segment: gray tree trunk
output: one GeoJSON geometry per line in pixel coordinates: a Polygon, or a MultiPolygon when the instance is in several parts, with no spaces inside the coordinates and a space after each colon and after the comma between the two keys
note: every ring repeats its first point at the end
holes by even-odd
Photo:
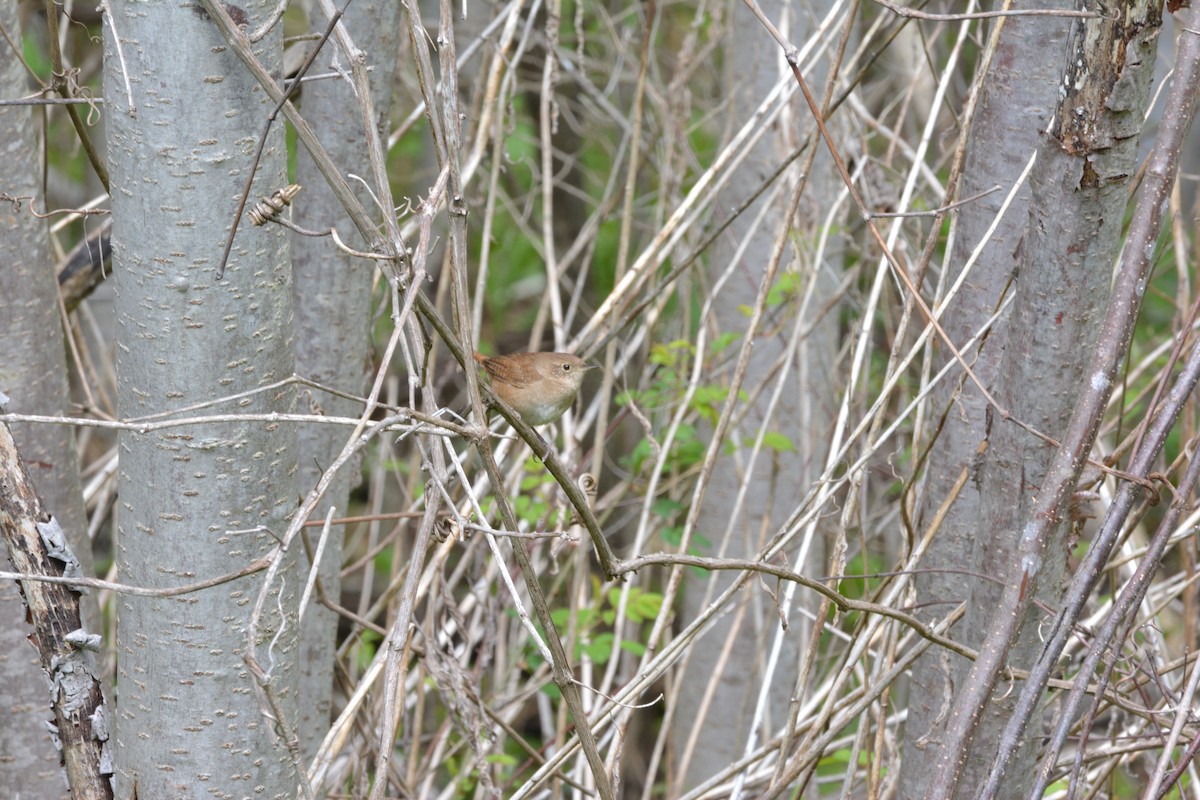
{"type": "MultiPolygon", "coordinates": [[[[41,157],[34,113],[27,107],[0,108],[0,141],[6,144],[0,163],[0,186],[6,194],[22,199],[19,206],[5,202],[0,227],[0,299],[0,335],[6,346],[0,360],[0,390],[9,396],[8,412],[65,416],[69,403],[66,357],[47,222],[34,216],[31,209],[46,210],[47,204],[41,178],[41,157]]],[[[29,633],[18,585],[0,581],[0,614],[6,622],[0,629],[0,758],[0,784],[10,796],[49,798],[65,794],[59,758],[45,725],[52,719],[47,691],[36,650],[27,639],[29,633]]],[[[92,557],[80,484],[74,434],[70,426],[12,424],[12,434],[47,509],[57,518],[86,574],[92,575],[92,557]]],[[[28,82],[23,64],[11,54],[0,60],[0,84],[7,99],[27,95],[28,82]]],[[[0,27],[19,38],[18,7],[13,3],[0,3],[0,27]]],[[[93,631],[98,620],[94,600],[84,598],[93,631]]]]}
{"type": "MultiPolygon", "coordinates": [[[[346,255],[328,238],[294,236],[293,240],[296,320],[296,369],[298,374],[344,392],[361,395],[369,369],[371,289],[375,272],[370,262],[346,255]]],[[[372,175],[357,101],[349,82],[340,79],[307,82],[301,98],[303,114],[343,173],[369,180],[372,175]]],[[[301,631],[301,734],[304,751],[311,755],[328,729],[332,704],[333,670],[337,614],[315,602],[305,613],[301,631]]],[[[391,0],[359,1],[341,18],[355,44],[373,66],[370,82],[377,123],[384,128],[391,104],[393,71],[399,48],[399,5],[391,0]]],[[[342,239],[355,248],[361,244],[342,207],[303,148],[297,155],[296,180],[305,190],[293,214],[297,224],[312,231],[337,227],[342,239]]],[[[345,445],[346,431],[327,424],[301,427],[299,438],[299,494],[307,493],[345,445]]],[[[339,602],[344,527],[332,526],[318,573],[327,596],[339,602]]],[[[314,516],[323,517],[331,506],[345,517],[350,491],[361,482],[356,458],[332,482],[314,516]]],[[[311,398],[324,413],[343,417],[361,414],[361,403],[312,389],[311,398]]],[[[332,63],[348,68],[346,58],[331,37],[309,73],[328,72],[332,63]]],[[[326,20],[314,11],[310,27],[320,31],[326,20]]],[[[367,208],[375,207],[364,187],[359,195],[367,208]]]]}
{"type": "MultiPolygon", "coordinates": [[[[1096,20],[1075,25],[1069,40],[1063,83],[1071,88],[1060,101],[1048,136],[1043,137],[1032,179],[1033,198],[1020,269],[1012,325],[1022,336],[1010,338],[1000,368],[996,399],[1018,419],[1060,440],[1077,396],[1075,388],[1090,379],[1084,375],[1107,304],[1113,265],[1119,252],[1130,177],[1137,172],[1137,151],[1157,53],[1158,12],[1145,10],[1151,3],[1132,3],[1122,21],[1096,20]],[[1119,40],[1124,60],[1110,57],[1119,40]]],[[[1021,575],[1017,545],[1035,496],[1043,482],[1054,447],[1007,421],[992,425],[991,443],[982,478],[985,489],[979,528],[997,535],[977,538],[975,562],[984,575],[1021,575]]],[[[960,780],[958,796],[971,798],[992,764],[999,736],[1017,698],[1013,692],[989,703],[960,780]]],[[[1052,610],[1059,606],[1069,550],[1069,520],[1063,519],[1046,551],[1035,599],[1052,610]]],[[[1033,775],[1040,729],[1035,725],[1013,758],[1001,797],[1022,798],[1033,775]]],[[[1007,654],[1010,666],[1029,668],[1042,648],[1037,625],[1045,614],[1035,604],[1025,618],[1016,644],[1007,654]]],[[[987,629],[1003,587],[992,588],[975,597],[965,620],[969,629],[987,629]]]]}
{"type": "MultiPolygon", "coordinates": [[[[191,4],[149,4],[117,1],[106,21],[104,93],[107,103],[116,284],[118,409],[124,419],[171,413],[198,403],[262,389],[292,375],[292,296],[286,237],[280,228],[241,226],[223,282],[214,280],[221,252],[270,104],[201,9],[191,4]]],[[[122,595],[118,600],[118,695],[115,751],[119,797],[165,798],[212,796],[294,798],[298,781],[280,735],[295,732],[298,692],[295,556],[289,555],[273,586],[254,645],[283,717],[278,723],[265,715],[261,693],[245,662],[248,621],[263,585],[261,573],[186,596],[159,599],[122,595]]],[[[116,562],[123,583],[166,588],[231,572],[272,551],[296,502],[295,431],[287,425],[234,421],[121,434],[116,562]]],[[[250,196],[259,197],[286,183],[284,130],[275,124],[250,196]]],[[[205,408],[203,413],[243,414],[290,411],[293,392],[272,389],[205,408]]],[[[282,32],[278,26],[254,48],[270,70],[279,68],[282,32]]],[[[253,30],[274,2],[240,3],[253,30]]]]}
{"type": "MultiPolygon", "coordinates": [[[[808,325],[833,294],[841,248],[827,250],[823,263],[813,264],[788,244],[778,273],[795,272],[801,296],[816,282],[812,298],[803,309],[787,303],[771,311],[764,326],[748,334],[755,339],[743,389],[756,395],[725,441],[739,443],[738,451],[717,459],[696,528],[704,555],[750,559],[782,526],[823,469],[829,430],[835,415],[832,368],[837,346],[837,313],[830,313],[803,339],[793,340],[796,324],[808,325]],[[751,468],[746,460],[757,435],[762,429],[787,437],[795,449],[763,450],[751,468]],[[791,368],[773,409],[781,359],[791,368]]],[[[728,612],[694,645],[681,675],[674,715],[676,791],[693,787],[741,758],[752,735],[760,744],[787,724],[800,663],[811,628],[807,618],[791,609],[788,630],[782,630],[777,606],[758,581],[752,581],[728,612]],[[760,729],[752,732],[752,722],[764,692],[767,702],[760,729]],[[778,646],[778,665],[769,669],[769,654],[778,646]]],[[[710,341],[725,331],[739,334],[736,344],[723,353],[719,374],[726,376],[747,332],[746,308],[754,307],[779,237],[789,235],[815,241],[828,206],[831,171],[823,143],[814,173],[807,177],[806,198],[796,219],[787,216],[800,167],[780,178],[777,195],[766,194],[740,216],[713,245],[709,273],[710,288],[727,270],[731,273],[717,293],[710,320],[701,320],[711,331],[710,341]]],[[[727,54],[730,78],[726,97],[733,131],[749,118],[786,69],[779,51],[743,6],[733,10],[727,54]]],[[[808,107],[797,94],[788,114],[780,117],[737,170],[715,204],[718,214],[727,213],[749,197],[799,144],[799,137],[814,127],[808,107]]],[[[715,572],[703,578],[687,576],[681,618],[689,621],[737,578],[730,572],[715,572]]],[[[790,28],[802,30],[827,10],[818,2],[796,16],[781,2],[765,2],[763,12],[778,23],[791,13],[790,28]]],[[[801,571],[822,572],[824,544],[818,539],[809,546],[801,571]]],[[[819,99],[824,87],[823,69],[804,76],[819,99]]],[[[705,384],[724,383],[716,371],[704,370],[705,384]]],[[[798,547],[788,552],[787,561],[795,568],[798,547]]],[[[793,42],[808,35],[796,32],[793,42]]]]}
{"type": "MultiPolygon", "coordinates": [[[[959,191],[960,197],[972,197],[998,184],[1003,190],[983,197],[959,210],[953,251],[944,285],[952,286],[995,219],[1009,191],[1021,175],[1052,115],[1066,54],[1064,44],[1071,22],[1062,18],[1016,17],[1004,21],[990,71],[983,81],[959,191]]],[[[914,581],[922,615],[929,620],[941,618],[960,602],[996,604],[998,587],[968,578],[957,570],[973,564],[980,530],[982,456],[976,453],[985,438],[985,402],[977,387],[957,369],[937,387],[933,397],[931,427],[941,431],[931,446],[918,531],[923,534],[966,467],[973,471],[946,515],[914,581]]],[[[950,694],[970,665],[964,659],[936,648],[923,654],[913,666],[900,786],[903,798],[922,798],[933,770],[950,694]]],[[[1022,237],[1028,225],[1030,192],[1028,182],[1011,204],[943,318],[942,325],[960,349],[996,310],[1020,262],[1022,237]]],[[[993,393],[1008,330],[1007,318],[994,326],[977,354],[967,354],[974,372],[993,393]]],[[[961,623],[955,630],[955,637],[977,648],[986,631],[961,623]]],[[[939,368],[954,357],[942,347],[939,368]]],[[[1034,7],[1030,1],[1015,6],[1034,7]]]]}
{"type": "MultiPolygon", "coordinates": [[[[1105,308],[1127,200],[1129,177],[1137,172],[1137,148],[1154,65],[1159,19],[1148,3],[1131,4],[1122,18],[1076,22],[1062,52],[1062,67],[1053,122],[1039,139],[1037,165],[1032,173],[1028,228],[1015,257],[1019,267],[1011,324],[1013,332],[997,365],[995,398],[1014,418],[1057,440],[1061,437],[1074,404],[1105,308]]],[[[979,472],[979,511],[968,562],[978,574],[1014,581],[1021,573],[1016,546],[1055,447],[998,415],[982,429],[990,444],[979,472]]],[[[956,797],[973,798],[992,764],[999,735],[1015,701],[1015,694],[995,699],[985,709],[960,778],[956,797]]],[[[1066,519],[1047,548],[1035,598],[1050,609],[1058,606],[1068,550],[1066,519]]],[[[990,627],[1004,586],[988,581],[973,581],[963,630],[982,639],[990,627]]],[[[1035,725],[1020,751],[1013,758],[1000,797],[1023,797],[1032,776],[1039,728],[1035,725]]],[[[1034,605],[1025,619],[1016,644],[1007,652],[1010,666],[1027,669],[1041,648],[1037,627],[1043,612],[1034,605]]],[[[949,707],[950,700],[934,685],[922,702],[949,707]]],[[[937,759],[937,733],[925,739],[926,757],[937,759]]],[[[923,797],[919,780],[905,785],[905,797],[923,797]]],[[[1030,63],[1027,59],[1016,66],[1024,73],[1030,63]]]]}

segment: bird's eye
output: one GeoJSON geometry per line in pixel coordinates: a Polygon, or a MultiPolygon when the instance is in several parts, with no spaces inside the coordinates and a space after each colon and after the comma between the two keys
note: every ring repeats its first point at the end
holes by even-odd
{"type": "Polygon", "coordinates": [[[571,364],[564,364],[563,363],[562,368],[564,372],[569,372],[571,368],[571,364]]]}

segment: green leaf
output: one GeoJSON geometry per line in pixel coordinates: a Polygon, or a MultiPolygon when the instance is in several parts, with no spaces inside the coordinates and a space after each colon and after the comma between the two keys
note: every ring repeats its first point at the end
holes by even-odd
{"type": "Polygon", "coordinates": [[[763,437],[763,444],[770,449],[779,452],[795,452],[796,448],[792,441],[783,434],[776,432],[766,432],[763,437]]]}
{"type": "Polygon", "coordinates": [[[728,331],[718,335],[713,341],[710,346],[710,351],[715,355],[719,354],[736,342],[741,338],[741,333],[728,331]]]}
{"type": "Polygon", "coordinates": [[[680,502],[671,498],[665,497],[659,497],[654,500],[651,507],[652,513],[667,520],[678,512],[683,510],[686,507],[680,502]]]}
{"type": "Polygon", "coordinates": [[[694,393],[690,404],[691,408],[699,412],[712,423],[716,422],[720,413],[720,408],[728,396],[728,388],[714,385],[712,386],[700,386],[694,393]]]}
{"type": "Polygon", "coordinates": [[[766,302],[768,307],[778,306],[788,299],[797,295],[799,290],[799,276],[793,272],[785,272],[778,277],[775,283],[768,291],[766,302]]]}
{"type": "Polygon", "coordinates": [[[662,606],[663,598],[660,593],[652,592],[642,592],[635,598],[635,604],[638,610],[639,614],[646,618],[651,618],[655,617],[660,613],[662,606]]]}
{"type": "Polygon", "coordinates": [[[678,468],[685,469],[700,462],[704,456],[705,444],[696,438],[694,429],[689,426],[680,426],[677,437],[675,450],[678,468]]]}
{"type": "Polygon", "coordinates": [[[673,367],[680,363],[680,356],[691,351],[691,344],[686,340],[679,339],[666,344],[656,344],[652,346],[649,358],[650,363],[666,367],[673,367]]]}
{"type": "Polygon", "coordinates": [[[639,642],[627,639],[623,639],[620,644],[621,649],[634,655],[634,656],[641,657],[646,653],[646,649],[645,645],[639,642]]]}
{"type": "Polygon", "coordinates": [[[598,664],[606,664],[612,653],[614,635],[611,633],[600,633],[585,645],[584,650],[590,660],[598,664]]]}

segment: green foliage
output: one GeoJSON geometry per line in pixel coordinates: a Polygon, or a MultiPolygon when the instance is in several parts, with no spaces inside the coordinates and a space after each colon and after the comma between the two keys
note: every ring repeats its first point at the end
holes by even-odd
{"type": "MultiPolygon", "coordinates": [[[[881,554],[873,554],[866,558],[861,553],[848,560],[843,574],[850,575],[868,575],[886,571],[888,565],[881,554]]],[[[851,599],[866,599],[871,592],[871,578],[845,578],[838,583],[838,592],[851,599]]]]}
{"type": "Polygon", "coordinates": [[[711,354],[715,357],[727,350],[741,339],[741,333],[733,331],[726,331],[717,335],[709,345],[711,354]]]}
{"type": "MultiPolygon", "coordinates": [[[[658,527],[659,534],[665,543],[677,551],[682,546],[684,529],[681,525],[674,524],[685,507],[682,503],[666,497],[656,498],[652,505],[652,513],[661,518],[662,522],[658,527]]],[[[688,555],[702,555],[702,549],[711,548],[711,542],[705,537],[693,531],[690,545],[687,550],[688,555]]],[[[695,577],[702,579],[707,575],[706,571],[697,567],[689,568],[695,577]]]]}
{"type": "Polygon", "coordinates": [[[521,494],[513,499],[513,510],[519,520],[524,521],[536,527],[537,521],[544,518],[548,510],[548,506],[541,497],[532,497],[525,494],[521,494]]]}
{"type": "MultiPolygon", "coordinates": [[[[640,624],[655,619],[660,612],[663,598],[659,593],[645,591],[636,586],[632,586],[628,588],[629,597],[626,606],[626,617],[631,623],[640,624]]],[[[619,605],[622,590],[616,587],[611,587],[606,595],[610,608],[602,612],[602,618],[606,624],[614,624],[616,617],[616,612],[619,605]]]]}
{"type": "Polygon", "coordinates": [[[392,574],[392,564],[393,552],[392,548],[382,548],[379,553],[374,556],[374,567],[378,574],[383,575],[388,575],[392,574]]]}
{"type": "MultiPolygon", "coordinates": [[[[402,192],[409,191],[408,187],[425,183],[423,171],[428,169],[425,160],[425,155],[431,147],[427,131],[419,126],[412,126],[387,153],[387,167],[389,175],[394,177],[398,189],[402,192]]],[[[415,206],[417,198],[410,197],[411,205],[415,206]]],[[[396,197],[399,203],[402,194],[396,197]]]]}
{"type": "Polygon", "coordinates": [[[297,167],[299,148],[298,136],[293,125],[280,119],[284,124],[286,146],[287,150],[286,163],[287,161],[286,171],[289,183],[295,183],[297,180],[297,167]]]}
{"type": "Polygon", "coordinates": [[[375,631],[368,629],[364,629],[359,636],[359,644],[355,651],[357,655],[358,668],[363,671],[367,670],[370,666],[374,658],[379,645],[382,641],[382,637],[375,631]]]}
{"type": "Polygon", "coordinates": [[[692,344],[686,340],[679,339],[666,343],[657,343],[652,346],[648,361],[652,364],[672,369],[683,369],[686,365],[688,358],[694,351],[692,344]]]}
{"type": "MultiPolygon", "coordinates": [[[[703,459],[704,443],[700,440],[694,427],[682,423],[678,428],[668,457],[664,466],[664,472],[668,473],[677,470],[683,471],[697,464],[703,459]]],[[[648,441],[642,439],[634,446],[629,455],[621,460],[634,472],[639,473],[651,463],[653,452],[648,441]]]]}
{"type": "Polygon", "coordinates": [[[492,753],[487,756],[485,760],[489,763],[512,767],[517,765],[519,762],[514,756],[507,753],[492,753]]]}
{"type": "MultiPolygon", "coordinates": [[[[695,410],[710,426],[715,426],[719,420],[722,409],[728,396],[728,390],[725,386],[699,386],[689,400],[690,409],[695,410]]],[[[744,398],[745,393],[741,393],[744,398]]]]}
{"type": "MultiPolygon", "coordinates": [[[[849,748],[840,748],[825,755],[817,764],[817,774],[822,777],[839,778],[851,771],[864,771],[871,765],[870,752],[858,750],[856,763],[851,764],[853,751],[849,748]]],[[[831,780],[819,782],[822,796],[840,796],[842,789],[842,781],[831,780]]],[[[857,724],[852,724],[846,728],[848,732],[857,729],[857,724]]],[[[885,766],[882,771],[885,775],[888,770],[885,766]]]]}
{"type": "MultiPolygon", "coordinates": [[[[673,407],[686,396],[689,409],[706,422],[708,426],[715,427],[729,396],[729,387],[718,384],[699,385],[689,392],[689,374],[697,348],[689,341],[678,339],[670,342],[652,345],[648,360],[657,367],[647,388],[620,393],[616,401],[621,406],[635,401],[642,409],[653,410],[673,407]]],[[[678,426],[669,456],[663,464],[666,473],[685,471],[702,460],[706,445],[692,425],[684,423],[678,426]]],[[[646,468],[653,451],[649,441],[641,440],[634,447],[625,463],[636,474],[646,468]]],[[[767,431],[762,442],[769,450],[782,453],[796,451],[796,445],[782,433],[767,431]]],[[[741,340],[741,333],[727,332],[718,336],[709,346],[714,360],[741,340]]],[[[749,396],[745,391],[739,391],[738,400],[748,402],[749,396]]],[[[726,442],[726,451],[733,452],[733,442],[726,442]]]]}
{"type": "MultiPolygon", "coordinates": [[[[614,587],[601,594],[598,580],[592,579],[596,605],[577,609],[559,608],[551,610],[551,618],[557,630],[563,633],[574,623],[575,635],[572,659],[586,658],[595,664],[606,664],[614,654],[617,639],[615,631],[622,594],[622,588],[614,587]]],[[[654,621],[661,609],[663,600],[661,593],[647,591],[632,585],[628,590],[628,598],[625,609],[625,632],[654,621]]],[[[645,653],[645,644],[634,638],[623,637],[619,643],[619,648],[635,656],[645,653]]],[[[531,669],[535,669],[543,663],[541,655],[532,642],[526,643],[525,657],[531,669]]],[[[552,683],[543,688],[548,694],[552,683]]]]}
{"type": "Polygon", "coordinates": [[[797,449],[791,439],[781,433],[768,431],[763,436],[763,442],[764,446],[776,452],[795,452],[797,449]]]}
{"type": "MultiPolygon", "coordinates": [[[[685,507],[682,503],[666,497],[662,497],[655,500],[652,505],[652,513],[662,518],[663,522],[658,528],[659,534],[665,543],[676,550],[682,545],[684,529],[681,525],[674,524],[685,507]]],[[[707,548],[711,546],[711,542],[705,537],[693,531],[692,542],[687,552],[691,555],[701,555],[701,548],[707,548]]],[[[697,576],[704,576],[704,571],[696,568],[692,568],[697,576]]]]}
{"type": "MultiPolygon", "coordinates": [[[[538,311],[537,305],[527,301],[527,297],[540,297],[539,293],[529,291],[531,287],[544,282],[543,261],[541,254],[524,234],[521,226],[509,217],[507,210],[497,209],[495,222],[492,230],[491,257],[489,261],[484,303],[486,319],[494,326],[503,326],[489,331],[488,339],[494,342],[528,329],[538,311]]],[[[472,245],[471,263],[477,264],[482,250],[481,244],[476,239],[472,245]]]]}
{"type": "Polygon", "coordinates": [[[44,78],[50,74],[52,65],[48,55],[34,36],[26,36],[23,42],[23,52],[25,61],[36,75],[44,78]]]}
{"type": "Polygon", "coordinates": [[[513,501],[514,512],[519,520],[535,530],[541,527],[552,529],[569,523],[571,511],[567,508],[560,509],[560,515],[557,519],[551,518],[549,505],[546,499],[546,493],[557,488],[557,483],[539,460],[531,456],[524,462],[524,473],[520,483],[521,492],[513,501]]]}
{"type": "Polygon", "coordinates": [[[619,220],[613,219],[604,222],[600,225],[591,261],[592,277],[595,288],[602,296],[610,293],[615,285],[617,259],[619,250],[621,224],[619,220]]]}
{"type": "MultiPolygon", "coordinates": [[[[778,308],[786,303],[798,300],[802,289],[800,275],[796,271],[787,270],[778,275],[776,280],[768,290],[766,300],[766,308],[778,308]]],[[[747,317],[752,316],[753,308],[743,304],[738,307],[740,312],[747,317]]]]}
{"type": "MultiPolygon", "coordinates": [[[[547,494],[555,490],[557,483],[538,459],[531,456],[523,464],[523,474],[519,484],[519,493],[509,500],[517,520],[532,529],[553,529],[559,526],[568,524],[571,516],[571,508],[562,508],[557,518],[551,515],[551,507],[547,499],[547,494]]],[[[497,511],[496,499],[490,495],[479,499],[479,505],[484,517],[491,519],[496,517],[497,511]]]]}
{"type": "MultiPolygon", "coordinates": [[[[870,575],[886,571],[888,567],[886,561],[882,555],[874,553],[864,559],[861,553],[849,559],[843,571],[847,575],[870,575]]],[[[841,580],[835,589],[848,598],[858,600],[869,600],[874,588],[878,583],[877,579],[852,577],[841,580]]],[[[851,611],[841,616],[843,630],[850,631],[856,629],[862,618],[861,612],[851,611]]],[[[835,640],[831,638],[827,640],[823,637],[822,644],[833,644],[835,640]]]]}
{"type": "Polygon", "coordinates": [[[659,497],[654,500],[651,507],[651,512],[662,519],[662,523],[659,527],[659,532],[664,541],[677,549],[682,542],[683,527],[670,524],[685,507],[682,503],[668,497],[659,497]]]}

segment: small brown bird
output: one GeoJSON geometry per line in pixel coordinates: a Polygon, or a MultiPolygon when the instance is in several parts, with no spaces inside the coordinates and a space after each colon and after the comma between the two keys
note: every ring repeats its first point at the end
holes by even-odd
{"type": "Polygon", "coordinates": [[[521,353],[488,357],[476,352],[473,358],[484,367],[490,378],[492,388],[501,399],[519,413],[524,422],[534,426],[543,425],[558,419],[574,402],[586,372],[594,366],[571,354],[551,352],[521,353]]]}

